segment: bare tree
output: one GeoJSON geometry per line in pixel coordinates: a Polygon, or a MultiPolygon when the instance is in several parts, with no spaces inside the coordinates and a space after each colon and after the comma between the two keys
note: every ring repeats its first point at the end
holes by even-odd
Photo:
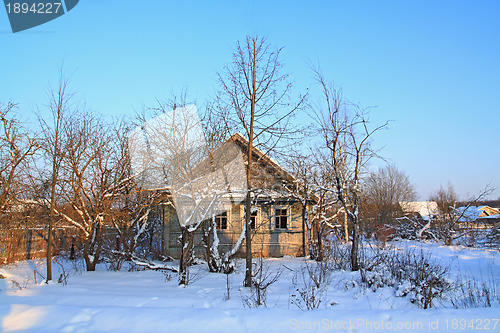
{"type": "Polygon", "coordinates": [[[11,210],[12,205],[16,203],[23,188],[22,184],[24,176],[26,176],[28,157],[33,156],[39,147],[39,144],[33,135],[29,134],[21,125],[19,121],[11,114],[17,105],[8,101],[7,105],[0,104],[0,124],[1,128],[0,145],[0,220],[4,213],[11,210]]]}
{"type": "MultiPolygon", "coordinates": [[[[40,114],[38,117],[43,137],[43,149],[51,165],[50,172],[50,205],[47,240],[47,252],[46,256],[47,264],[47,281],[52,280],[52,249],[53,245],[52,234],[53,227],[55,223],[56,190],[60,165],[62,160],[61,155],[61,138],[65,122],[72,116],[71,101],[73,94],[67,91],[68,81],[63,75],[63,71],[61,69],[57,88],[49,88],[47,109],[48,109],[52,118],[52,123],[50,124],[47,122],[45,117],[40,114]]],[[[48,198],[42,198],[43,202],[48,198]]]]}
{"type": "Polygon", "coordinates": [[[449,216],[451,215],[455,207],[458,200],[458,197],[456,193],[452,184],[448,183],[446,190],[442,185],[439,190],[435,193],[431,195],[431,201],[435,201],[437,204],[441,214],[449,216]]]}
{"type": "MultiPolygon", "coordinates": [[[[199,124],[193,116],[187,104],[187,93],[183,92],[179,97],[174,95],[166,102],[158,101],[158,106],[146,110],[145,114],[139,117],[141,135],[132,134],[131,138],[139,143],[133,143],[132,155],[136,156],[132,164],[137,164],[138,157],[144,159],[148,167],[134,171],[134,173],[140,182],[139,187],[145,189],[157,190],[168,189],[171,198],[174,191],[174,184],[184,183],[190,189],[190,180],[194,178],[193,171],[202,158],[200,152],[203,141],[196,129],[199,124]],[[147,140],[140,144],[142,136],[146,136],[147,140]]],[[[175,205],[181,229],[181,250],[179,262],[179,285],[188,285],[188,267],[193,262],[194,234],[201,224],[203,219],[198,220],[197,208],[195,203],[191,210],[185,214],[179,206],[175,205]]],[[[193,202],[194,195],[184,197],[187,202],[193,202]]]]}
{"type": "Polygon", "coordinates": [[[323,151],[316,151],[312,158],[314,158],[317,169],[314,175],[314,184],[316,184],[315,194],[317,199],[312,211],[311,218],[314,251],[312,255],[317,261],[323,261],[325,254],[325,240],[328,234],[335,234],[339,240],[343,238],[346,243],[349,241],[347,216],[342,205],[339,202],[335,191],[333,189],[333,173],[328,163],[329,159],[327,152],[323,151]]]}
{"type": "MultiPolygon", "coordinates": [[[[203,225],[203,241],[206,247],[206,259],[210,272],[223,272],[227,274],[233,273],[234,267],[231,259],[237,252],[241,246],[245,235],[245,231],[242,232],[236,243],[232,248],[224,252],[219,248],[220,242],[217,230],[216,216],[212,214],[211,218],[207,219],[203,225]]],[[[228,109],[218,108],[217,101],[213,102],[209,102],[205,110],[202,121],[205,137],[207,141],[207,149],[211,160],[213,160],[213,154],[222,147],[230,135],[230,126],[228,122],[229,118],[227,113],[228,109]]]]}
{"type": "Polygon", "coordinates": [[[312,157],[298,152],[290,155],[287,160],[287,164],[291,172],[295,177],[293,185],[289,190],[293,197],[297,198],[301,203],[302,207],[301,215],[303,232],[302,237],[302,249],[304,258],[306,255],[306,234],[305,230],[307,230],[307,247],[311,257],[316,258],[316,252],[313,248],[312,233],[312,225],[309,217],[309,213],[307,208],[310,203],[319,201],[316,193],[318,189],[318,185],[315,183],[317,171],[316,166],[312,160],[312,157]]]}
{"type": "Polygon", "coordinates": [[[246,174],[248,189],[245,204],[245,221],[246,257],[245,286],[250,287],[252,276],[252,256],[250,218],[251,212],[252,168],[254,147],[259,146],[266,154],[276,146],[281,138],[287,134],[286,128],[290,117],[301,104],[302,100],[294,105],[290,105],[289,98],[291,87],[287,74],[281,74],[282,67],[281,56],[282,48],[274,49],[265,38],[253,37],[248,36],[242,43],[238,42],[234,51],[232,63],[224,68],[223,72],[219,74],[219,81],[222,90],[219,94],[218,105],[221,111],[229,116],[228,122],[231,128],[244,131],[248,140],[248,146],[245,152],[246,158],[246,174]]]}
{"type": "Polygon", "coordinates": [[[343,215],[343,208],[338,205],[335,197],[329,187],[329,171],[324,168],[323,165],[317,162],[318,154],[312,152],[307,155],[302,153],[297,152],[292,154],[287,161],[287,165],[295,177],[293,180],[293,186],[289,189],[293,197],[299,200],[302,205],[302,219],[303,229],[308,231],[303,234],[303,254],[305,257],[306,249],[306,234],[309,253],[311,258],[319,261],[323,261],[325,254],[325,239],[328,234],[337,230],[339,225],[338,221],[343,215]],[[308,206],[312,208],[308,210],[308,206]]]}
{"type": "Polygon", "coordinates": [[[363,198],[364,196],[363,215],[364,219],[373,222],[372,227],[378,230],[388,224],[395,222],[396,218],[401,216],[402,213],[400,203],[415,201],[417,196],[416,192],[407,175],[402,171],[397,169],[396,165],[388,165],[383,168],[378,169],[376,172],[370,173],[363,183],[363,198]]]}
{"type": "MultiPolygon", "coordinates": [[[[143,159],[148,168],[143,168],[142,174],[147,176],[143,187],[154,189],[164,188],[169,190],[175,207],[181,231],[181,249],[179,265],[179,284],[185,284],[189,283],[188,274],[188,268],[193,261],[194,247],[194,233],[208,220],[222,211],[226,210],[225,203],[232,198],[238,188],[244,183],[244,166],[240,151],[232,148],[228,143],[218,148],[214,140],[207,142],[195,105],[186,105],[184,96],[179,100],[173,98],[174,102],[160,103],[159,107],[151,109],[153,117],[146,122],[143,117],[141,127],[137,128],[132,137],[138,152],[142,151],[135,160],[134,164],[138,165],[138,160],[143,159]]],[[[211,138],[218,133],[209,132],[211,138]]]]}
{"type": "Polygon", "coordinates": [[[64,183],[65,189],[62,200],[66,205],[59,208],[54,208],[54,212],[64,221],[74,226],[81,232],[84,244],[83,253],[87,270],[94,271],[102,250],[102,237],[103,227],[109,225],[118,193],[130,179],[125,174],[122,159],[115,145],[116,141],[115,133],[108,124],[104,123],[99,117],[84,111],[72,120],[71,124],[66,124],[64,136],[65,140],[62,144],[61,154],[62,158],[59,182],[64,183]]]}
{"type": "Polygon", "coordinates": [[[351,269],[354,271],[359,269],[358,253],[360,232],[360,224],[359,211],[361,200],[361,181],[366,176],[365,169],[367,162],[377,154],[371,147],[372,139],[374,134],[387,126],[387,123],[371,128],[369,124],[366,111],[358,106],[348,104],[342,99],[342,94],[329,84],[319,70],[314,70],[317,82],[323,91],[323,102],[313,106],[314,114],[322,135],[328,158],[324,161],[324,165],[330,171],[332,179],[332,190],[347,215],[352,227],[351,269]]]}
{"type": "Polygon", "coordinates": [[[119,177],[115,180],[119,185],[110,215],[110,221],[118,233],[116,243],[111,247],[106,249],[108,258],[112,260],[116,269],[120,268],[122,262],[126,260],[134,261],[136,257],[135,251],[140,239],[146,235],[150,228],[154,209],[158,206],[164,193],[163,191],[146,189],[141,187],[139,182],[135,182],[137,175],[133,173],[129,142],[130,126],[125,121],[117,122],[114,131],[115,137],[113,148],[112,148],[116,155],[115,162],[119,177]]]}

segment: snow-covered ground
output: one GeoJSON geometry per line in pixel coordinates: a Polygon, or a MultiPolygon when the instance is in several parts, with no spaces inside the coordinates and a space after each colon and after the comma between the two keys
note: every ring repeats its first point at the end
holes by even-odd
{"type": "MultiPolygon", "coordinates": [[[[15,331],[28,332],[290,332],[332,331],[337,332],[473,332],[479,331],[500,332],[500,303],[495,298],[491,307],[455,309],[448,298],[437,301],[432,309],[421,309],[410,301],[410,296],[399,297],[395,286],[380,287],[374,291],[362,285],[359,272],[336,271],[332,273],[328,289],[317,310],[300,310],[291,300],[297,293],[297,273],[306,266],[303,258],[282,258],[263,260],[271,278],[277,272],[281,272],[279,279],[269,287],[266,302],[267,307],[249,308],[245,299],[249,298],[248,290],[242,287],[244,263],[239,260],[236,273],[229,275],[209,273],[205,265],[194,266],[190,271],[191,283],[185,287],[177,285],[177,275],[157,271],[108,271],[102,264],[96,272],[84,272],[82,263],[58,260],[68,273],[67,284],[56,282],[62,271],[58,264],[53,264],[55,281],[48,284],[42,283],[39,274],[35,285],[34,269],[45,275],[45,264],[43,260],[21,262],[0,267],[0,308],[1,330],[5,332],[15,331]]],[[[500,254],[494,251],[408,242],[395,242],[388,245],[403,249],[423,249],[440,263],[451,267],[450,281],[472,278],[492,284],[498,296],[500,285],[500,254]]]]}

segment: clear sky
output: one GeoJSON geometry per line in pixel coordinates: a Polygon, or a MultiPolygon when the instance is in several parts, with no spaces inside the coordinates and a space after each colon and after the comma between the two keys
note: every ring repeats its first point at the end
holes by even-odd
{"type": "MultiPolygon", "coordinates": [[[[264,36],[274,45],[284,47],[285,70],[293,76],[297,92],[312,84],[307,60],[320,63],[326,77],[341,87],[346,98],[365,107],[374,106],[370,119],[377,124],[392,119],[389,129],[376,137],[375,145],[384,147],[380,153],[409,175],[423,200],[428,199],[430,193],[451,182],[463,200],[479,192],[488,183],[500,187],[500,1],[228,1],[82,0],[73,10],[50,22],[26,31],[12,34],[5,10],[0,9],[0,102],[16,101],[25,120],[34,120],[31,111],[46,100],[47,85],[56,83],[59,69],[64,61],[64,71],[72,76],[70,85],[88,105],[106,115],[132,115],[144,105],[153,106],[156,98],[164,99],[186,87],[190,96],[202,101],[215,93],[217,72],[229,61],[236,42],[248,35],[264,36]]],[[[500,194],[498,189],[491,197],[496,199],[500,194]]]]}

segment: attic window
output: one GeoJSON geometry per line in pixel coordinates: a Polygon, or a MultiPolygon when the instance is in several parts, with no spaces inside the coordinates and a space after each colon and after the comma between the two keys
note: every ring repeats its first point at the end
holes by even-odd
{"type": "Polygon", "coordinates": [[[215,217],[216,225],[217,229],[227,229],[227,212],[223,212],[215,217]]]}
{"type": "Polygon", "coordinates": [[[287,229],[287,209],[285,208],[276,208],[275,211],[275,228],[278,229],[287,229]]]}

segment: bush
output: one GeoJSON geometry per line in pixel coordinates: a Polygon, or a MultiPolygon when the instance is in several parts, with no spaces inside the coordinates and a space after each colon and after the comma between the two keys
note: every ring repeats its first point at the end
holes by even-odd
{"type": "Polygon", "coordinates": [[[332,269],[342,270],[346,270],[350,269],[351,265],[350,251],[351,251],[349,244],[342,243],[337,240],[330,240],[325,242],[324,259],[325,262],[328,262],[332,269]]]}
{"type": "Polygon", "coordinates": [[[494,275],[492,271],[490,271],[489,278],[485,280],[481,279],[483,282],[478,282],[474,276],[461,276],[457,282],[458,287],[457,287],[453,296],[451,302],[455,308],[469,308],[490,307],[495,303],[500,304],[500,282],[494,275]]]}
{"type": "Polygon", "coordinates": [[[427,309],[433,307],[435,299],[445,298],[452,287],[452,282],[448,278],[450,266],[442,266],[431,257],[430,253],[422,250],[416,252],[413,250],[407,249],[403,251],[393,250],[381,251],[374,256],[371,265],[366,265],[360,270],[362,282],[369,288],[375,291],[379,288],[387,286],[395,288],[396,296],[402,297],[411,296],[410,302],[417,304],[420,308],[427,309]]]}
{"type": "Polygon", "coordinates": [[[249,308],[254,308],[262,306],[267,307],[266,301],[268,288],[273,284],[278,281],[282,273],[282,268],[277,269],[274,273],[270,272],[269,265],[264,264],[263,258],[259,258],[257,264],[253,270],[251,291],[250,295],[242,295],[242,300],[245,306],[249,308]]]}
{"type": "Polygon", "coordinates": [[[293,304],[302,310],[308,310],[317,309],[325,299],[327,294],[328,288],[331,282],[334,265],[327,261],[309,263],[305,262],[303,267],[296,273],[292,279],[292,283],[293,289],[289,297],[290,303],[293,304]]]}

